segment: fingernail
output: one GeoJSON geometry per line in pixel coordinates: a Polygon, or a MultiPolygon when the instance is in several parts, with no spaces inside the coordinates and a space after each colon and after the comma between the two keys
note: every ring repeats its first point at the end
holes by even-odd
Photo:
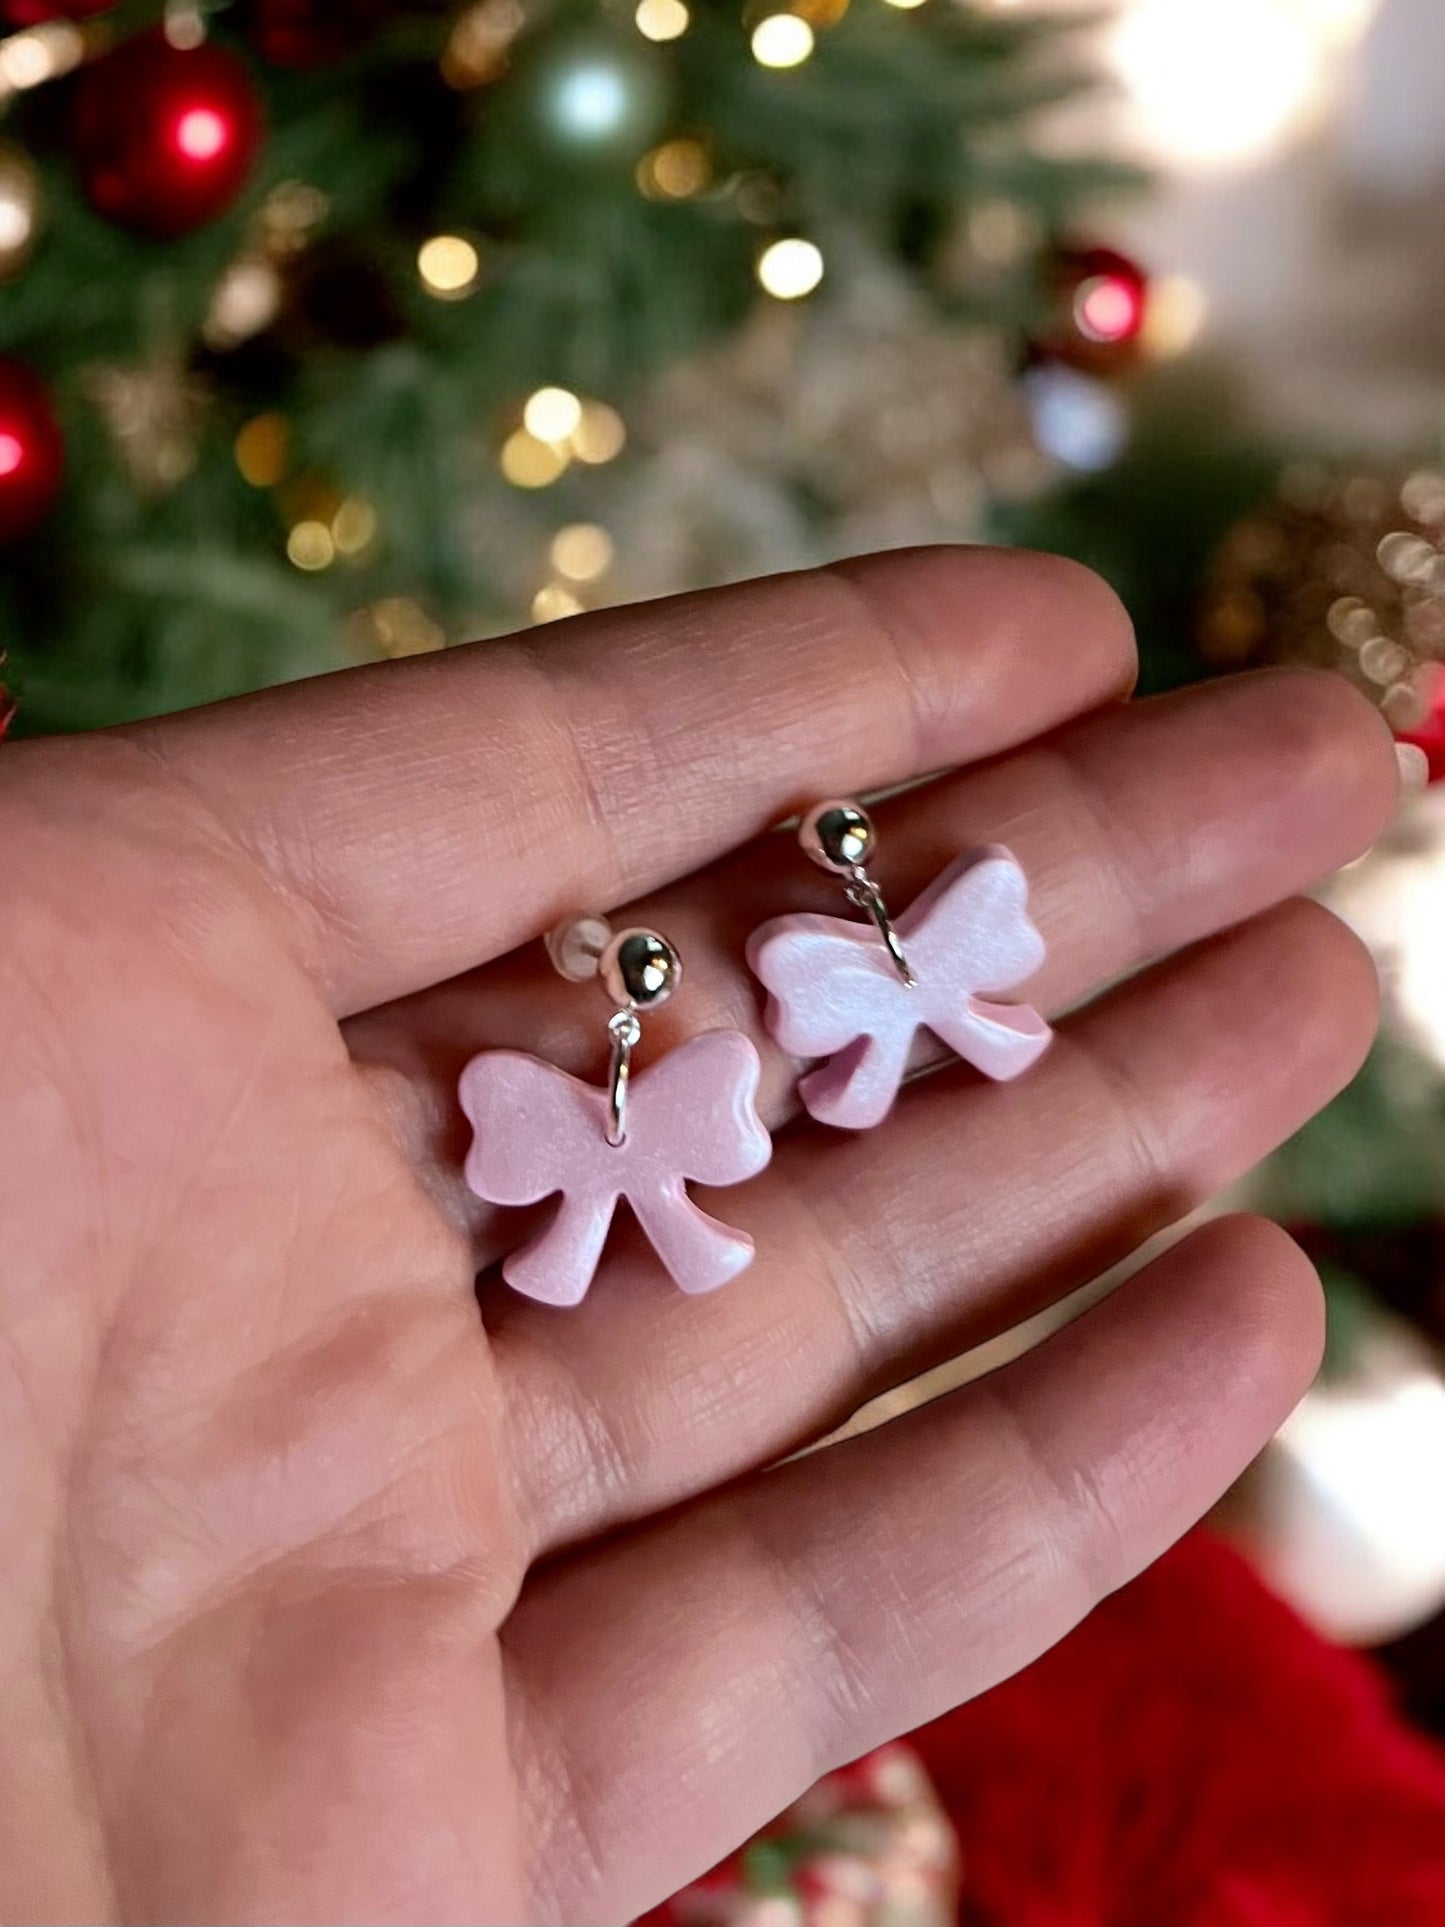
{"type": "Polygon", "coordinates": [[[1400,803],[1404,804],[1408,799],[1424,790],[1429,782],[1429,761],[1425,752],[1416,745],[1404,742],[1395,744],[1395,752],[1399,774],[1400,803]]]}

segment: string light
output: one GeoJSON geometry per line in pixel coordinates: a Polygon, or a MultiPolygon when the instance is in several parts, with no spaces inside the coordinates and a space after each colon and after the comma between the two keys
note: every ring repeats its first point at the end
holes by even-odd
{"type": "Polygon", "coordinates": [[[569,466],[571,457],[567,449],[535,436],[523,427],[515,431],[507,439],[500,452],[499,463],[503,476],[515,486],[530,489],[546,487],[557,480],[569,466]]]}
{"type": "Polygon", "coordinates": [[[1208,315],[1207,297],[1198,283],[1183,275],[1161,276],[1151,284],[1146,308],[1142,338],[1146,350],[1156,358],[1169,358],[1183,354],[1194,345],[1203,331],[1208,315]]]}
{"type": "Polygon", "coordinates": [[[38,194],[34,168],[20,149],[0,145],[0,280],[18,271],[24,264],[35,236],[38,220],[38,194]]]}
{"type": "Polygon", "coordinates": [[[533,391],[524,404],[522,424],[504,442],[498,458],[503,475],[516,486],[531,489],[546,487],[560,478],[574,459],[588,465],[602,465],[618,457],[626,443],[626,429],[620,414],[607,403],[583,399],[564,387],[549,386],[533,391]]]}
{"type": "MultiPolygon", "coordinates": [[[[1358,647],[1358,656],[1361,669],[1367,679],[1382,687],[1392,686],[1408,675],[1413,665],[1409,653],[1403,644],[1392,641],[1382,635],[1371,634],[1358,647]]],[[[1361,611],[1373,622],[1369,612],[1360,604],[1361,611]]]]}
{"type": "Polygon", "coordinates": [[[348,497],[341,502],[332,519],[330,531],[337,553],[351,558],[362,554],[373,542],[377,529],[377,516],[371,504],[359,497],[348,497]]]}
{"type": "Polygon", "coordinates": [[[528,398],[523,411],[523,425],[529,435],[544,443],[559,444],[567,442],[582,424],[583,406],[578,397],[568,389],[550,386],[538,389],[528,398]]]}
{"type": "Polygon", "coordinates": [[[589,59],[578,63],[558,77],[550,99],[550,111],[559,131],[571,139],[587,144],[607,142],[625,131],[634,107],[626,76],[614,65],[601,59],[589,59]]]}
{"type": "Polygon", "coordinates": [[[681,37],[690,23],[690,13],[683,0],[639,0],[634,17],[637,28],[647,38],[655,42],[666,42],[681,37]]]}
{"type": "Polygon", "coordinates": [[[245,481],[257,488],[275,487],[285,478],[289,464],[289,426],[284,416],[275,410],[251,418],[238,432],[232,449],[237,467],[245,481]]]}
{"type": "Polygon", "coordinates": [[[203,336],[209,346],[224,349],[234,347],[258,334],[274,320],[280,308],[282,292],[280,277],[269,261],[243,256],[228,267],[217,284],[203,328],[203,336]]]}
{"type": "Polygon", "coordinates": [[[166,8],[162,30],[169,44],[181,51],[190,51],[202,45],[206,38],[206,21],[201,9],[190,0],[173,0],[166,8]]]}
{"type": "Polygon", "coordinates": [[[79,64],[85,53],[85,37],[71,22],[49,21],[0,41],[0,87],[23,91],[43,84],[69,71],[79,64]]]}
{"type": "Polygon", "coordinates": [[[647,198],[681,200],[699,194],[709,185],[712,176],[711,163],[706,149],[700,141],[686,137],[667,141],[649,153],[637,164],[636,177],[639,189],[647,198]]]}
{"type": "Polygon", "coordinates": [[[824,273],[824,261],[820,250],[811,242],[798,237],[788,237],[774,242],[764,249],[757,262],[757,278],[766,292],[780,300],[795,300],[808,295],[820,284],[824,273]]]}
{"type": "Polygon", "coordinates": [[[534,622],[545,623],[562,619],[582,613],[585,606],[569,588],[559,583],[549,583],[540,588],[532,601],[532,614],[534,622]]]}
{"type": "Polygon", "coordinates": [[[1277,147],[1317,97],[1321,77],[1319,41],[1291,0],[1138,0],[1120,19],[1110,41],[1113,63],[1134,98],[1146,135],[1161,154],[1186,164],[1217,167],[1257,160],[1277,147]]]}
{"type": "Polygon", "coordinates": [[[33,222],[30,208],[17,196],[13,196],[0,185],[0,253],[11,253],[23,247],[30,238],[33,222]]]}
{"type": "Polygon", "coordinates": [[[417,262],[419,276],[426,291],[441,300],[460,300],[475,286],[480,270],[480,257],[474,245],[462,236],[440,233],[424,242],[418,251],[417,262]]]}
{"type": "Polygon", "coordinates": [[[456,20],[439,63],[442,77],[450,87],[463,92],[499,78],[508,69],[510,45],[526,24],[519,0],[481,0],[480,4],[467,8],[456,20]]]}
{"type": "Polygon", "coordinates": [[[295,524],[289,532],[286,548],[289,560],[298,568],[307,572],[316,572],[329,567],[335,557],[336,549],[331,530],[323,521],[307,519],[295,524]]]}
{"type": "Polygon", "coordinates": [[[1445,525],[1445,476],[1430,470],[1422,469],[1411,474],[1401,488],[1401,503],[1407,513],[1422,523],[1438,526],[1445,525]]]}
{"type": "Polygon", "coordinates": [[[550,561],[557,574],[574,582],[585,583],[597,580],[606,574],[613,561],[614,545],[606,530],[595,524],[580,523],[568,525],[558,530],[550,545],[550,561]]]}
{"type": "Polygon", "coordinates": [[[912,10],[924,4],[924,0],[886,0],[888,4],[900,10],[912,10]]]}
{"type": "Polygon", "coordinates": [[[401,658],[439,650],[445,646],[446,636],[442,628],[411,597],[387,597],[354,613],[348,624],[358,649],[393,658],[401,658]]]}
{"type": "Polygon", "coordinates": [[[295,179],[282,182],[267,195],[259,214],[260,241],[267,255],[274,260],[286,260],[301,252],[310,240],[314,231],[326,218],[330,211],[330,201],[323,192],[310,184],[295,179]]]}
{"type": "Polygon", "coordinates": [[[625,447],[627,432],[622,417],[612,406],[602,402],[590,401],[583,404],[581,421],[570,437],[570,450],[577,460],[587,465],[603,465],[617,458],[625,447]]]}
{"type": "Polygon", "coordinates": [[[771,69],[789,69],[800,65],[810,57],[815,48],[815,35],[807,21],[794,14],[774,14],[763,19],[753,31],[750,44],[753,56],[759,64],[771,69]]]}

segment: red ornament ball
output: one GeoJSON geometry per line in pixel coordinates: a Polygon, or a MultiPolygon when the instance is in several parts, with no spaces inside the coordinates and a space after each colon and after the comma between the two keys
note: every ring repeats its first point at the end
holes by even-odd
{"type": "Polygon", "coordinates": [[[1416,728],[1398,732],[1402,741],[1413,745],[1423,751],[1429,762],[1429,781],[1435,783],[1445,781],[1445,673],[1437,681],[1435,692],[1428,715],[1416,728]]]}
{"type": "Polygon", "coordinates": [[[259,98],[244,63],[232,53],[211,44],[181,50],[154,31],[125,42],[82,72],[75,100],[74,145],[85,191],[98,212],[120,225],[161,237],[173,237],[200,227],[223,212],[243,190],[264,128],[259,98]]]}
{"type": "Polygon", "coordinates": [[[1095,374],[1107,374],[1128,365],[1137,358],[1148,316],[1150,286],[1148,274],[1128,256],[1112,248],[1093,246],[1065,246],[1055,249],[1048,264],[1049,318],[1036,346],[1043,358],[1061,361],[1095,374]]]}
{"type": "Polygon", "coordinates": [[[23,363],[0,356],[0,542],[14,541],[28,534],[39,523],[58,495],[64,472],[64,446],[47,387],[40,377],[23,363]]]}
{"type": "Polygon", "coordinates": [[[108,11],[116,0],[0,0],[0,18],[13,27],[24,28],[58,19],[81,20],[108,11]]]}

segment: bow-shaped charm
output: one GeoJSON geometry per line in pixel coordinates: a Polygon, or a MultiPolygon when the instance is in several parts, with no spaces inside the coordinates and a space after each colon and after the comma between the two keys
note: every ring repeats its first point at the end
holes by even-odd
{"type": "Polygon", "coordinates": [[[956,860],[894,923],[915,982],[906,985],[873,925],[807,913],[786,915],[759,927],[748,944],[748,961],[770,994],[768,1028],[781,1047],[794,1056],[826,1058],[798,1087],[808,1112],[821,1122],[845,1128],[869,1129],[885,1117],[904,1078],[915,1033],[922,1025],[991,1079],[1008,1080],[1029,1068],[1045,1049],[1053,1033],[1033,1008],[987,1002],[981,993],[1005,992],[1030,977],[1044,959],[1044,942],[1026,914],[1027,883],[1022,870],[1006,849],[992,845],[956,860]]]}
{"type": "Polygon", "coordinates": [[[538,1235],[504,1261],[503,1276],[518,1291],[552,1305],[575,1305],[588,1293],[619,1198],[626,1199],[671,1276],[684,1292],[701,1293],[722,1285],[746,1268],[755,1254],[752,1239],[706,1215],[687,1195],[687,1181],[725,1187],[754,1176],[769,1163],[772,1142],[754,1107],[761,1066],[755,1046],[741,1032],[720,1029],[690,1039],[631,1081],[626,1141],[608,1144],[608,1094],[528,1054],[504,1050],[488,1051],[469,1061],[460,1078],[459,1097],[476,1135],[465,1165],[466,1181],[475,1194],[492,1203],[519,1207],[561,1194],[555,1217],[538,1235]]]}

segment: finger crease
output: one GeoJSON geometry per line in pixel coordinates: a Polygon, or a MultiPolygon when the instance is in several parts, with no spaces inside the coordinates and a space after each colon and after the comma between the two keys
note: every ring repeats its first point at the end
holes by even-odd
{"type": "Polygon", "coordinates": [[[1148,926],[1148,899],[1161,868],[1157,851],[1138,851],[1138,839],[1128,835],[1125,815],[1111,805],[1106,787],[1079,762],[1076,752],[1062,744],[1052,751],[1068,799],[1059,806],[1066,820],[1071,820],[1069,805],[1084,816],[1090,833],[1075,838],[1076,860],[1087,863],[1097,895],[1083,894],[1082,909],[1101,928],[1116,927],[1127,934],[1128,941],[1119,945],[1120,955],[1131,955],[1141,967],[1153,951],[1148,926]],[[1120,857],[1121,850],[1132,843],[1131,861],[1120,857]]]}
{"type": "Polygon", "coordinates": [[[895,674],[897,684],[903,695],[905,739],[901,749],[901,767],[920,774],[932,767],[934,735],[942,706],[937,699],[937,677],[926,680],[919,672],[916,663],[929,660],[929,652],[923,647],[916,627],[902,623],[896,602],[878,591],[866,573],[856,574],[845,561],[826,565],[819,573],[837,585],[855,611],[861,612],[867,624],[866,641],[884,645],[895,674]]]}

